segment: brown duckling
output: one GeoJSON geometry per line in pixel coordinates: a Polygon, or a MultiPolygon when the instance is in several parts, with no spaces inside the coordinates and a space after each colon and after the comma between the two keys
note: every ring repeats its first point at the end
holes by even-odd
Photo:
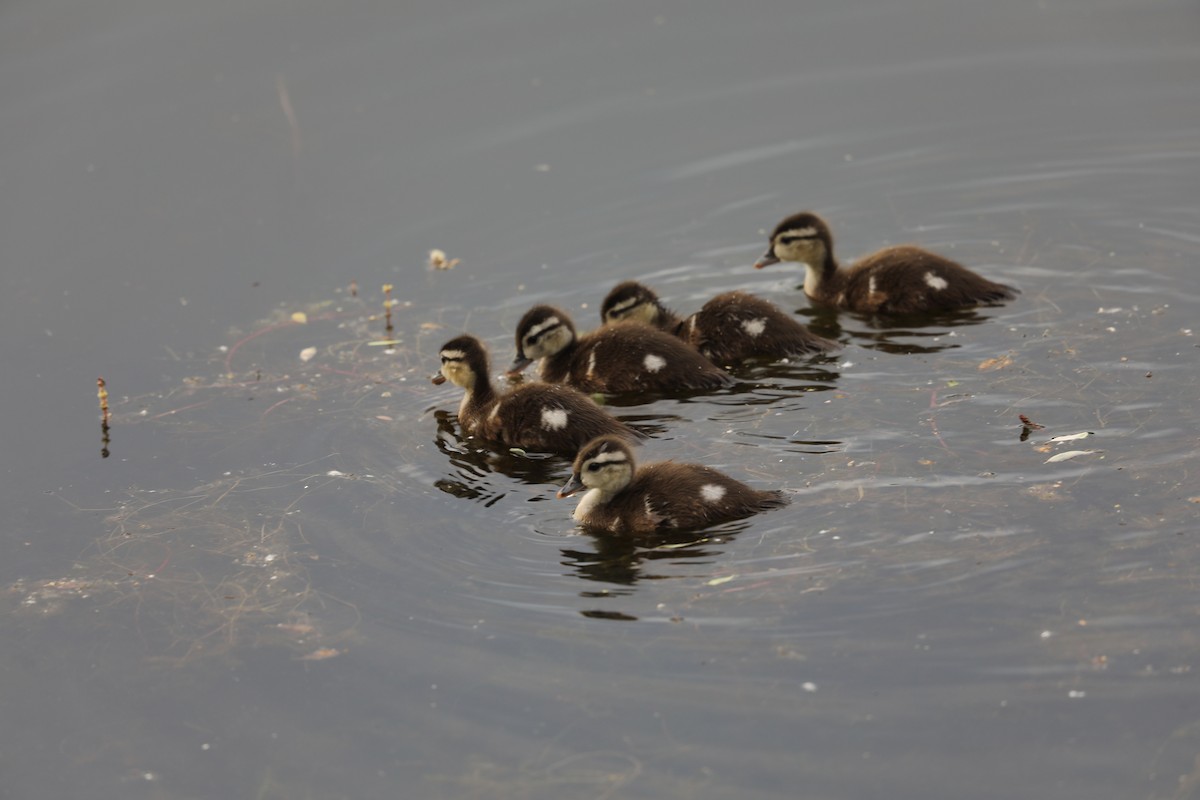
{"type": "Polygon", "coordinates": [[[838,343],[815,335],[790,315],[768,301],[741,291],[726,292],[711,299],[697,312],[684,319],[664,306],[655,292],[637,281],[626,281],[614,286],[601,305],[602,322],[610,323],[626,320],[642,322],[656,327],[681,339],[717,365],[731,365],[753,358],[781,358],[837,349],[838,343]]]}
{"type": "Polygon", "coordinates": [[[517,355],[509,370],[510,375],[517,374],[535,360],[541,359],[540,377],[551,383],[566,383],[586,392],[621,393],[714,389],[732,384],[732,377],[671,335],[643,324],[630,322],[608,325],[579,337],[571,320],[562,310],[540,304],[527,312],[519,322],[516,332],[517,355]]]}
{"type": "Polygon", "coordinates": [[[573,464],[571,477],[556,495],[562,499],[583,489],[588,490],[575,508],[574,519],[586,526],[618,532],[650,532],[663,529],[693,529],[743,518],[759,512],[785,505],[788,501],[783,492],[757,490],[707,466],[667,461],[636,467],[631,448],[618,437],[602,436],[587,443],[579,452],[573,464]]]}
{"type": "Polygon", "coordinates": [[[599,435],[615,435],[618,439],[637,440],[641,434],[601,409],[592,399],[569,387],[538,382],[523,384],[504,394],[497,392],[490,383],[487,351],[479,340],[467,334],[448,341],[440,350],[441,368],[431,379],[435,385],[449,381],[466,390],[457,413],[462,431],[478,438],[530,450],[573,457],[582,445],[599,435]]]}
{"type": "Polygon", "coordinates": [[[804,292],[813,301],[839,309],[865,313],[892,314],[945,311],[1012,299],[1019,290],[986,279],[953,261],[913,245],[890,246],[865,257],[848,269],[842,269],[834,257],[832,237],[826,222],[812,212],[800,212],[781,221],[771,235],[768,249],[753,266],[760,268],[783,261],[799,262],[806,265],[804,292]]]}

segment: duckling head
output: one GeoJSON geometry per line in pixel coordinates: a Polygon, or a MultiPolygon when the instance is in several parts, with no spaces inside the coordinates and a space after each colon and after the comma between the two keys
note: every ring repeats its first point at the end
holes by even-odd
{"type": "Polygon", "coordinates": [[[601,304],[601,313],[602,325],[622,321],[638,321],[652,326],[657,325],[660,317],[664,315],[665,310],[655,292],[641,283],[632,280],[619,283],[610,291],[601,304]]]}
{"type": "Polygon", "coordinates": [[[573,324],[569,317],[559,309],[546,305],[539,305],[529,310],[522,318],[518,324],[515,337],[517,354],[508,371],[509,376],[516,376],[535,360],[553,356],[574,342],[576,334],[573,324]]]}
{"type": "Polygon", "coordinates": [[[787,217],[778,224],[771,235],[769,249],[755,262],[754,267],[758,269],[784,261],[803,263],[815,269],[822,269],[832,254],[832,239],[828,226],[818,215],[806,211],[787,217]]]}
{"type": "Polygon", "coordinates": [[[571,477],[557,492],[558,498],[564,498],[584,489],[597,492],[600,496],[609,497],[625,488],[632,479],[635,467],[634,457],[630,446],[616,436],[607,435],[593,439],[580,449],[573,464],[571,477]]]}
{"type": "Polygon", "coordinates": [[[487,353],[481,342],[473,336],[463,335],[449,341],[440,348],[441,365],[439,372],[430,378],[433,384],[442,384],[447,380],[469,392],[473,389],[479,375],[486,375],[488,370],[488,358],[487,353]]]}

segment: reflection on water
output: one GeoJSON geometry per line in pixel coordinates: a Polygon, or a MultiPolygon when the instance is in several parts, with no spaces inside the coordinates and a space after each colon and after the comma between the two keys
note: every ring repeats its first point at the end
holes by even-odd
{"type": "Polygon", "coordinates": [[[815,332],[827,337],[852,342],[862,348],[900,355],[933,354],[958,346],[953,340],[956,336],[954,328],[985,324],[995,315],[994,311],[972,308],[933,313],[881,316],[852,313],[840,313],[835,310],[810,306],[796,310],[797,315],[808,317],[807,325],[815,332]],[[850,322],[858,323],[851,328],[850,322]]]}
{"type": "MultiPolygon", "coordinates": [[[[307,324],[283,324],[296,313],[285,310],[236,337],[243,345],[207,364],[209,374],[163,394],[124,399],[113,417],[128,433],[147,425],[244,463],[273,462],[189,487],[134,491],[109,515],[98,547],[68,571],[13,583],[7,593],[24,617],[78,619],[94,603],[109,611],[97,624],[111,632],[135,616],[148,656],[183,666],[271,651],[307,665],[442,646],[447,631],[480,633],[468,653],[515,646],[526,654],[581,646],[569,619],[639,632],[640,626],[667,627],[681,636],[643,666],[642,681],[678,658],[718,663],[737,658],[770,685],[783,664],[798,665],[814,686],[879,679],[870,669],[847,675],[820,642],[831,638],[865,662],[886,656],[919,671],[926,641],[938,642],[940,680],[965,691],[1013,692],[1012,681],[1069,680],[1086,693],[1114,675],[1148,669],[1134,651],[1166,665],[1142,679],[1187,675],[1176,608],[1188,584],[1194,502],[1187,480],[1197,452],[1185,436],[1195,411],[1170,400],[1192,392],[1196,349],[1188,311],[1170,304],[1076,307],[1065,319],[1061,292],[1055,305],[1039,303],[890,327],[848,316],[810,315],[850,342],[841,354],[739,368],[737,386],[708,395],[642,398],[621,407],[622,418],[648,433],[646,457],[700,461],[791,493],[793,505],[772,515],[698,532],[619,536],[580,531],[570,517],[575,503],[553,498],[569,469],[566,459],[482,448],[458,435],[450,394],[427,386],[420,348],[370,349],[378,319],[347,302],[322,320],[319,303],[305,310],[307,324]],[[964,624],[1016,631],[988,641],[963,630],[964,624]],[[888,349],[921,337],[954,342],[916,350],[888,349]],[[719,630],[732,638],[700,644],[684,632],[719,630]],[[295,355],[308,346],[319,354],[298,364],[295,355]]],[[[395,320],[400,340],[445,337],[411,311],[395,320]]],[[[479,713],[460,706],[449,717],[488,738],[495,727],[484,706],[479,713]]],[[[705,691],[712,678],[688,672],[674,698],[705,691]]],[[[517,691],[523,677],[490,676],[490,692],[517,691]]],[[[644,704],[648,689],[632,689],[620,704],[644,704]]],[[[773,693],[743,688],[766,705],[773,693]]]]}
{"type": "Polygon", "coordinates": [[[635,536],[586,533],[594,550],[589,552],[573,547],[563,549],[564,565],[570,566],[580,578],[591,581],[631,586],[640,581],[673,578],[693,578],[707,574],[722,551],[713,547],[728,541],[739,530],[745,530],[745,524],[737,527],[721,526],[726,529],[720,533],[706,533],[671,531],[635,536]],[[700,559],[695,565],[698,569],[692,573],[665,574],[653,571],[654,562],[664,561],[673,567],[688,566],[692,559],[700,559]]]}
{"type": "Polygon", "coordinates": [[[206,797],[671,798],[877,797],[1192,797],[1197,785],[1197,439],[1197,110],[1193,8],[1165,2],[1150,13],[1046,3],[1020,10],[979,5],[967,24],[946,2],[878,8],[869,22],[851,5],[756,15],[678,3],[652,15],[603,3],[546,8],[504,1],[491,8],[344,14],[336,26],[297,10],[282,37],[274,9],[220,4],[73,26],[40,24],[36,2],[0,12],[29,42],[2,50],[13,130],[0,150],[10,198],[5,239],[16,265],[5,291],[13,391],[67,373],[92,414],[93,338],[115,337],[102,366],[126,374],[112,401],[111,458],[100,460],[90,416],[78,444],[56,436],[63,420],[27,398],[11,412],[31,462],[78,447],[96,465],[9,470],[15,493],[5,563],[6,790],[15,796],[206,797]],[[701,462],[791,495],[789,508],[699,533],[625,537],[582,532],[555,493],[567,461],[477,447],[452,421],[459,394],[428,386],[439,342],[467,329],[506,349],[519,311],[545,299],[583,315],[622,277],[659,283],[686,306],[737,287],[785,305],[842,352],[737,368],[737,385],[712,394],[619,398],[610,405],[646,433],[645,458],[701,462]],[[797,206],[836,210],[852,252],[902,232],[1024,289],[1011,304],[946,316],[882,320],[809,308],[792,275],[754,274],[763,221],[797,206]],[[397,286],[389,337],[380,294],[296,304],[248,326],[274,304],[373,276],[397,286]],[[453,270],[428,271],[424,257],[434,244],[462,259],[453,270]],[[178,322],[190,353],[133,340],[170,336],[178,322]],[[232,36],[194,36],[198,19],[232,36]],[[286,70],[290,114],[278,106],[286,70]]]}

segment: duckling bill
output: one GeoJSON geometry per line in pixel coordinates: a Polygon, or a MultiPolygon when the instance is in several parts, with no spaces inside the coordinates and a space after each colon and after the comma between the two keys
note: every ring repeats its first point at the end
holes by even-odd
{"type": "Polygon", "coordinates": [[[506,393],[497,392],[490,381],[488,355],[482,343],[473,336],[463,335],[448,341],[440,350],[441,368],[430,380],[436,385],[448,380],[465,390],[458,412],[459,423],[464,433],[506,446],[573,457],[582,445],[599,435],[611,435],[620,440],[635,441],[643,435],[605,412],[592,399],[569,387],[536,382],[521,385],[506,393]]]}
{"type": "Polygon", "coordinates": [[[518,374],[534,361],[541,360],[540,377],[549,383],[565,383],[586,392],[616,393],[633,392],[664,392],[714,389],[732,384],[732,377],[697,352],[670,335],[646,325],[630,322],[604,327],[579,337],[569,316],[560,309],[540,304],[529,310],[518,323],[516,334],[516,357],[509,369],[509,375],[518,374]]]}
{"type": "Polygon", "coordinates": [[[760,268],[785,261],[805,264],[804,292],[814,302],[840,309],[873,314],[899,314],[946,311],[980,305],[994,304],[1015,298],[1018,289],[986,279],[954,261],[913,245],[890,246],[864,257],[848,269],[842,268],[835,259],[833,239],[827,223],[815,213],[805,211],[782,220],[771,234],[769,247],[753,266],[760,268]]]}
{"type": "Polygon", "coordinates": [[[760,512],[786,505],[787,499],[782,492],[757,490],[714,469],[703,465],[668,461],[636,466],[631,448],[622,439],[602,435],[581,448],[573,464],[571,477],[556,495],[561,498],[587,490],[575,509],[574,519],[586,526],[616,532],[643,533],[669,529],[695,529],[747,517],[760,512]]]}
{"type": "Polygon", "coordinates": [[[757,358],[777,359],[837,349],[838,343],[813,334],[809,329],[772,303],[745,292],[735,291],[720,294],[708,301],[698,312],[683,318],[666,307],[652,289],[636,281],[626,281],[616,285],[605,298],[601,306],[601,319],[606,324],[627,321],[637,321],[653,326],[682,340],[715,364],[726,366],[757,358]]]}

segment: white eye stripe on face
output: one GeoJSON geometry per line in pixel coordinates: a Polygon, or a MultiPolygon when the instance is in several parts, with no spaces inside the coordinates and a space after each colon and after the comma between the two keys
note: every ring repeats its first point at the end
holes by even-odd
{"type": "Polygon", "coordinates": [[[463,360],[466,356],[465,352],[461,350],[450,350],[449,349],[441,351],[440,356],[442,359],[451,360],[463,360]]]}
{"type": "Polygon", "coordinates": [[[632,297],[623,301],[613,304],[610,308],[608,313],[610,316],[615,315],[619,316],[640,303],[639,297],[632,297]]]}
{"type": "Polygon", "coordinates": [[[807,227],[785,231],[780,233],[776,238],[778,239],[799,238],[814,238],[817,234],[816,227],[808,226],[807,227]]]}
{"type": "Polygon", "coordinates": [[[525,338],[527,340],[535,338],[547,330],[560,325],[560,321],[557,316],[553,316],[540,323],[531,327],[526,333],[525,338]]]}
{"type": "Polygon", "coordinates": [[[590,462],[599,464],[614,463],[624,463],[628,460],[626,454],[617,450],[616,452],[603,452],[589,459],[590,462]]]}

